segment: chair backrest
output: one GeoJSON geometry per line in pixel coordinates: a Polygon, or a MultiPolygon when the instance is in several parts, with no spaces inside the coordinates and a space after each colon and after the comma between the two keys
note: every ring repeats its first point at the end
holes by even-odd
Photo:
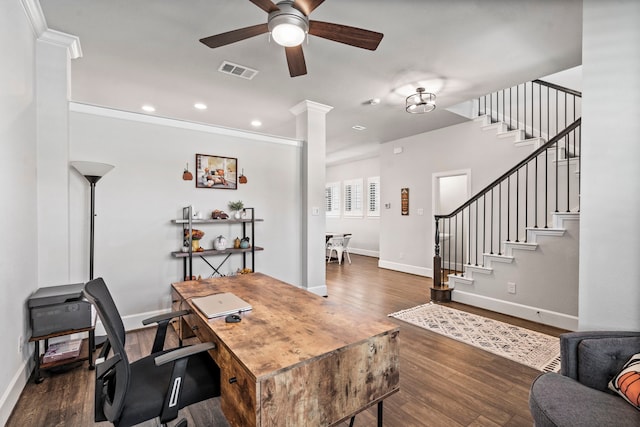
{"type": "MultiPolygon", "coordinates": [[[[120,315],[109,291],[103,279],[99,278],[87,282],[84,289],[84,295],[95,307],[105,329],[113,356],[103,363],[118,360],[113,366],[111,372],[104,376],[104,381],[96,382],[96,387],[101,386],[101,390],[96,389],[96,396],[101,393],[100,400],[96,399],[95,405],[99,405],[102,401],[102,410],[107,420],[113,422],[119,419],[122,412],[127,391],[128,391],[131,374],[129,362],[125,350],[125,329],[120,315]]],[[[96,410],[101,409],[96,406],[96,410]]]]}
{"type": "Polygon", "coordinates": [[[340,236],[334,236],[329,239],[329,241],[327,245],[328,248],[337,247],[342,247],[344,244],[344,237],[340,236]]]}
{"type": "Polygon", "coordinates": [[[348,248],[350,240],[352,236],[349,234],[347,235],[345,235],[343,239],[343,246],[346,250],[348,248]]]}

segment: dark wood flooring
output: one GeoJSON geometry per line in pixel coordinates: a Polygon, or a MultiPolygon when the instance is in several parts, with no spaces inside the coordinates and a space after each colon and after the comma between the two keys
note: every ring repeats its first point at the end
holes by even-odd
{"type": "MultiPolygon", "coordinates": [[[[400,327],[400,391],[384,401],[384,425],[390,427],[435,426],[531,426],[532,422],[527,405],[529,385],[539,372],[533,369],[406,323],[393,319],[400,327]]],[[[377,258],[352,255],[352,264],[340,265],[333,263],[327,265],[327,282],[329,298],[355,306],[381,316],[427,302],[431,279],[377,268],[377,258]]],[[[83,366],[60,373],[48,375],[42,384],[36,385],[32,381],[27,384],[6,427],[43,426],[105,426],[109,423],[93,423],[93,371],[88,371],[86,361],[83,366]]],[[[180,416],[187,417],[190,426],[229,426],[219,410],[219,403],[215,398],[183,410],[180,416]]],[[[451,302],[450,306],[555,336],[565,331],[558,329],[451,302]]],[[[127,351],[132,360],[149,353],[152,343],[154,330],[146,329],[127,333],[127,351]]],[[[376,425],[376,409],[373,407],[357,416],[355,423],[356,427],[376,425]]],[[[171,333],[168,346],[177,345],[177,338],[171,333]]],[[[152,421],[141,425],[145,427],[156,425],[152,421]]],[[[358,319],[354,319],[350,327],[357,327],[358,319]]]]}

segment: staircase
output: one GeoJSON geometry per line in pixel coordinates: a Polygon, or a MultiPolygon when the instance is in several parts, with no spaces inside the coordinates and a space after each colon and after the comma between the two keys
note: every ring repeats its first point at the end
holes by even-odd
{"type": "Polygon", "coordinates": [[[449,295],[452,300],[567,329],[577,329],[580,160],[580,143],[579,92],[536,80],[477,99],[476,120],[484,130],[495,130],[499,138],[513,138],[514,144],[531,146],[532,153],[450,214],[435,216],[434,285],[432,289],[432,300],[445,300],[449,295]]]}

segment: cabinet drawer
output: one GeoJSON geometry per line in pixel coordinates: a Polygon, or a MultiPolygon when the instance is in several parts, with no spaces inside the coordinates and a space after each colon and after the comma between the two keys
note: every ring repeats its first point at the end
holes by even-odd
{"type": "Polygon", "coordinates": [[[202,318],[195,314],[184,316],[187,323],[201,342],[212,342],[216,345],[215,349],[210,351],[211,355],[221,369],[221,407],[224,414],[231,426],[240,427],[251,427],[256,426],[256,420],[260,418],[257,410],[256,379],[235,359],[227,348],[221,342],[202,318]]]}

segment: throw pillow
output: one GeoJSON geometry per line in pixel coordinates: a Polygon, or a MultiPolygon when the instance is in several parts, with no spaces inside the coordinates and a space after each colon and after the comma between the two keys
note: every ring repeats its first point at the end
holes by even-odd
{"type": "Polygon", "coordinates": [[[624,365],[620,373],[613,378],[609,383],[609,388],[622,396],[626,400],[633,405],[636,409],[640,410],[640,353],[637,353],[624,365]]]}

